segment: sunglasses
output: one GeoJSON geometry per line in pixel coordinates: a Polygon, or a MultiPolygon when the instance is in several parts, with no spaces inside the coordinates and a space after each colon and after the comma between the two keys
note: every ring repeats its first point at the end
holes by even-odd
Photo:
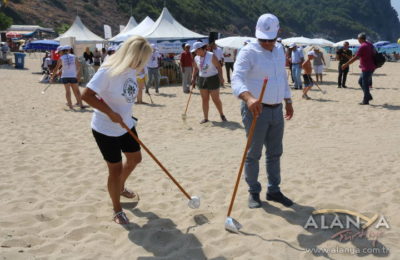
{"type": "Polygon", "coordinates": [[[265,42],[272,43],[277,41],[277,38],[273,39],[258,39],[259,41],[265,43],[265,42]]]}

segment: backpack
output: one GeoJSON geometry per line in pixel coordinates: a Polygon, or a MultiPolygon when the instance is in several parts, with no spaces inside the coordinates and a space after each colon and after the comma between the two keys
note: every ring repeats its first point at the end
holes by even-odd
{"type": "Polygon", "coordinates": [[[382,67],[386,61],[386,60],[385,56],[381,53],[379,53],[374,47],[374,53],[373,58],[375,66],[378,68],[382,67]]]}

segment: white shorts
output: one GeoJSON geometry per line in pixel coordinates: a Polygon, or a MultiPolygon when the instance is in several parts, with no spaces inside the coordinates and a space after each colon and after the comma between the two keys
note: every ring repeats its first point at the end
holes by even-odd
{"type": "Polygon", "coordinates": [[[315,74],[323,74],[324,65],[314,65],[314,70],[315,74]]]}

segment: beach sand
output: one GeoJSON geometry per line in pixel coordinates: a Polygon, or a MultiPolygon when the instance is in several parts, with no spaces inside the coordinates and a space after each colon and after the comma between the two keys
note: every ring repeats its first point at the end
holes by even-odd
{"type": "MultiPolygon", "coordinates": [[[[141,200],[137,206],[123,198],[125,210],[132,223],[125,228],[112,222],[112,209],[106,186],[107,169],[93,138],[90,127],[92,109],[69,111],[65,105],[64,87],[60,84],[53,85],[42,95],[41,91],[48,85],[39,83],[40,59],[36,54],[26,58],[26,70],[0,68],[0,139],[1,147],[0,166],[0,259],[277,259],[400,259],[400,189],[400,134],[400,63],[386,63],[374,76],[373,100],[370,106],[359,106],[363,94],[357,83],[359,72],[356,62],[352,67],[346,89],[338,89],[336,84],[337,74],[335,61],[326,73],[321,87],[328,92],[324,95],[315,89],[310,92],[311,101],[302,100],[300,91],[292,91],[295,111],[294,118],[285,124],[284,151],[281,162],[282,176],[281,190],[297,203],[291,208],[286,208],[277,203],[265,202],[266,180],[263,155],[261,162],[260,180],[263,185],[263,208],[250,210],[247,206],[247,185],[242,178],[232,214],[243,226],[242,234],[233,234],[224,230],[224,223],[246,139],[239,110],[240,101],[233,96],[229,87],[221,89],[221,96],[228,123],[221,123],[215,107],[211,104],[208,124],[200,125],[202,113],[198,89],[193,96],[185,124],[181,118],[188,96],[183,94],[180,86],[162,87],[159,95],[152,95],[155,105],[135,105],[133,114],[140,119],[137,128],[141,139],[190,194],[201,196],[201,207],[195,210],[187,208],[187,200],[147,154],[143,150],[143,160],[128,180],[127,186],[140,194],[141,200]],[[363,237],[341,242],[330,237],[340,230],[303,227],[315,209],[348,209],[372,218],[374,214],[384,215],[391,228],[380,227],[381,234],[372,253],[372,242],[363,237]],[[328,249],[328,253],[310,251],[328,249]]],[[[326,215],[327,220],[332,220],[333,215],[326,215]]],[[[314,216],[320,227],[319,216],[314,216]]],[[[144,101],[151,101],[144,95],[144,101]]]]}

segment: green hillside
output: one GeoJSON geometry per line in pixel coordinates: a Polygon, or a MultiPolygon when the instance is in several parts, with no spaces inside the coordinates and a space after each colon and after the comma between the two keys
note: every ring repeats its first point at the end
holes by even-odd
{"type": "Polygon", "coordinates": [[[134,17],[139,21],[148,16],[155,20],[159,15],[165,3],[172,14],[178,21],[190,29],[207,34],[210,30],[215,30],[227,35],[231,34],[252,35],[257,18],[263,13],[271,12],[277,15],[281,20],[282,36],[287,37],[292,36],[323,37],[335,41],[355,37],[360,31],[365,31],[375,40],[381,39],[394,41],[400,37],[400,23],[396,12],[392,7],[389,0],[359,0],[355,1],[341,0],[211,0],[205,1],[195,0],[56,0],[9,0],[8,6],[1,8],[2,12],[14,19],[14,23],[39,24],[46,26],[57,27],[65,23],[71,23],[77,11],[89,28],[102,36],[102,25],[106,23],[111,25],[115,31],[119,24],[124,24],[128,19],[132,10],[134,17]],[[57,18],[49,20],[47,16],[59,14],[57,18]],[[55,12],[39,12],[52,8],[55,12]],[[36,8],[30,8],[33,4],[36,8]]]}

